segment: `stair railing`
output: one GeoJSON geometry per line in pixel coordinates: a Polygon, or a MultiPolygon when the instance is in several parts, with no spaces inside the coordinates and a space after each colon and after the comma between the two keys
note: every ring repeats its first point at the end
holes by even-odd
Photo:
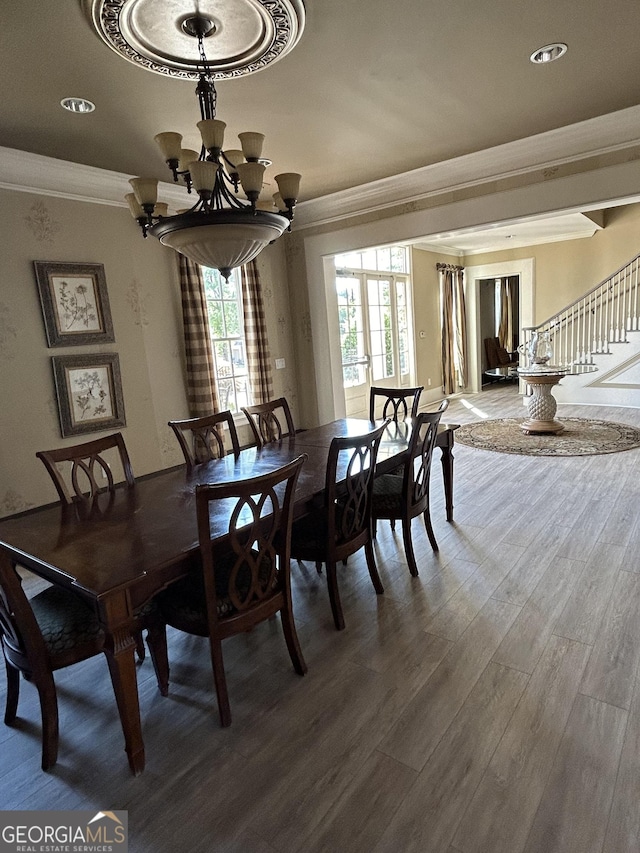
{"type": "Polygon", "coordinates": [[[606,279],[556,314],[536,326],[523,328],[523,341],[525,351],[535,332],[549,332],[554,350],[553,362],[560,365],[577,364],[592,364],[594,355],[601,353],[610,353],[610,343],[627,342],[627,332],[640,329],[639,311],[640,307],[639,297],[640,255],[638,255],[606,279]]]}

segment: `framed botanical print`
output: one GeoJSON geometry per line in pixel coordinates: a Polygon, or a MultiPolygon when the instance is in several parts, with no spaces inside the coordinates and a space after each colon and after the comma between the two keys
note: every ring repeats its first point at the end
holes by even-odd
{"type": "Polygon", "coordinates": [[[95,344],[115,341],[108,298],[104,268],[101,264],[61,263],[34,261],[35,274],[42,308],[48,347],[54,347],[95,344]]]}
{"type": "Polygon", "coordinates": [[[114,428],[126,426],[118,353],[100,353],[85,355],[53,356],[52,361],[58,404],[62,437],[65,437],[114,428]]]}

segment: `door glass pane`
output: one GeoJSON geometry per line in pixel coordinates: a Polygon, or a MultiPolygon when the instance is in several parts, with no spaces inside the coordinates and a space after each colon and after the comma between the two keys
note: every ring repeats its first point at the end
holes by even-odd
{"type": "Polygon", "coordinates": [[[371,353],[372,378],[374,382],[394,376],[394,360],[392,326],[391,297],[391,283],[383,279],[367,279],[367,284],[371,353]]]}
{"type": "Polygon", "coordinates": [[[377,270],[377,254],[375,249],[373,250],[367,250],[362,253],[362,266],[364,270],[373,271],[377,270]]]}
{"type": "Polygon", "coordinates": [[[410,367],[409,332],[408,323],[407,300],[407,286],[405,280],[399,279],[396,282],[397,329],[398,334],[399,364],[400,376],[403,377],[409,373],[410,367]]]}
{"type": "Polygon", "coordinates": [[[391,264],[390,269],[394,272],[407,272],[407,264],[406,259],[407,255],[407,251],[405,247],[391,247],[391,264]]]}
{"type": "Polygon", "coordinates": [[[365,383],[365,364],[356,362],[365,360],[365,348],[360,281],[356,278],[337,276],[336,282],[340,339],[343,373],[343,383],[345,388],[365,383]]]}

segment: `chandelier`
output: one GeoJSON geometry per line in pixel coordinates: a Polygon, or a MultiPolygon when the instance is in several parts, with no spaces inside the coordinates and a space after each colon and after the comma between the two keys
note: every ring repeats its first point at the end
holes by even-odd
{"type": "Polygon", "coordinates": [[[158,200],[158,180],[142,176],[129,180],[133,191],[126,196],[130,211],[139,224],[145,237],[149,234],[199,264],[218,269],[226,279],[233,268],[249,262],[290,227],[298,197],[300,174],[282,173],[275,176],[278,189],[271,202],[260,198],[266,166],[272,164],[262,156],[263,135],[255,132],[239,133],[240,148],[224,148],[225,123],[216,118],[216,93],[214,78],[234,77],[259,71],[287,54],[297,44],[304,26],[304,0],[174,0],[161,4],[147,0],[82,0],[88,18],[99,36],[125,59],[153,72],[184,79],[198,79],[196,90],[200,113],[199,129],[202,143],[200,151],[182,148],[182,136],[172,131],[154,136],[176,183],[182,184],[193,201],[192,205],[169,216],[168,205],[158,200]],[[214,56],[208,60],[203,42],[210,37],[214,56]]]}

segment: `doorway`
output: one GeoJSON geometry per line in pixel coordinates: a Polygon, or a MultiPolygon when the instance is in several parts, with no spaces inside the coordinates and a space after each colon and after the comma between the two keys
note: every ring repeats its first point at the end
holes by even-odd
{"type": "Polygon", "coordinates": [[[482,281],[513,276],[517,276],[519,281],[518,296],[518,316],[516,327],[518,338],[522,327],[533,327],[535,295],[534,258],[527,258],[514,261],[465,267],[465,296],[467,316],[468,350],[468,380],[470,392],[478,392],[482,390],[483,342],[484,337],[482,332],[480,296],[482,281]]]}
{"type": "Polygon", "coordinates": [[[483,342],[481,350],[481,369],[484,377],[487,370],[503,366],[498,356],[498,347],[502,347],[510,356],[515,352],[519,343],[519,295],[520,285],[518,276],[504,276],[479,280],[479,317],[480,329],[479,334],[483,342]]]}
{"type": "Polygon", "coordinates": [[[335,282],[341,355],[341,364],[346,417],[368,418],[370,390],[371,386],[390,387],[411,387],[414,372],[413,339],[411,309],[410,279],[407,269],[406,250],[402,247],[395,247],[391,250],[370,250],[365,253],[353,253],[347,258],[358,263],[360,269],[341,267],[338,262],[343,258],[336,258],[335,282]],[[387,273],[379,268],[385,264],[386,254],[397,271],[387,273]],[[365,260],[378,265],[378,271],[365,271],[365,260]]]}

